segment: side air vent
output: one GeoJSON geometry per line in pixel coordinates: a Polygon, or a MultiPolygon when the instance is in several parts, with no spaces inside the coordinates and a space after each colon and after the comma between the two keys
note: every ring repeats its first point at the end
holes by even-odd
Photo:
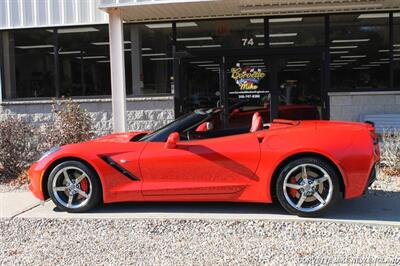
{"type": "Polygon", "coordinates": [[[140,179],[131,173],[126,169],[120,165],[112,159],[110,157],[106,156],[102,156],[101,159],[103,160],[112,167],[130,179],[134,181],[140,181],[140,179]]]}

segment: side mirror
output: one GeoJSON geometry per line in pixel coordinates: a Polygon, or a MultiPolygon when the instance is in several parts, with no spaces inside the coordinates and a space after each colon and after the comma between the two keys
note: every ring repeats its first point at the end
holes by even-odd
{"type": "Polygon", "coordinates": [[[178,141],[179,143],[179,133],[175,132],[174,132],[169,135],[164,147],[166,149],[175,149],[177,146],[178,141]]]}

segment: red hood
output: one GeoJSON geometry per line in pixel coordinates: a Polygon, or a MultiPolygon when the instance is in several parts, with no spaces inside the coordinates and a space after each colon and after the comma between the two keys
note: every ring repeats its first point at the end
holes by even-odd
{"type": "Polygon", "coordinates": [[[150,132],[146,132],[140,131],[142,132],[134,132],[120,133],[116,133],[108,135],[102,136],[91,141],[94,142],[113,142],[124,143],[128,142],[134,137],[138,135],[143,134],[149,133],[150,132]]]}

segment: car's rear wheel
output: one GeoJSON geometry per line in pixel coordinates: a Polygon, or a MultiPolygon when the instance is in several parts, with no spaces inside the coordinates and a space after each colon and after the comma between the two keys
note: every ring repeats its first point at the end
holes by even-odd
{"type": "Polygon", "coordinates": [[[56,166],[51,172],[48,181],[47,186],[51,199],[59,209],[70,212],[84,212],[92,208],[100,202],[101,198],[101,188],[96,173],[84,164],[78,161],[66,161],[56,166]]]}
{"type": "Polygon", "coordinates": [[[290,213],[305,217],[316,217],[321,215],[333,206],[340,197],[339,176],[328,161],[318,158],[308,157],[294,160],[285,165],[280,172],[276,184],[277,197],[281,205],[290,213]]]}

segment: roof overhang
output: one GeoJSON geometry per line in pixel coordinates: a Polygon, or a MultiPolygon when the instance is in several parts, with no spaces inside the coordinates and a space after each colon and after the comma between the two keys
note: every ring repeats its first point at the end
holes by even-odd
{"type": "Polygon", "coordinates": [[[338,12],[366,12],[377,11],[400,10],[400,0],[177,0],[173,1],[169,0],[124,0],[122,4],[120,0],[100,0],[100,8],[106,11],[116,8],[120,9],[122,17],[125,21],[133,22],[156,21],[185,20],[232,17],[267,16],[276,16],[306,14],[320,14],[338,12]]]}

